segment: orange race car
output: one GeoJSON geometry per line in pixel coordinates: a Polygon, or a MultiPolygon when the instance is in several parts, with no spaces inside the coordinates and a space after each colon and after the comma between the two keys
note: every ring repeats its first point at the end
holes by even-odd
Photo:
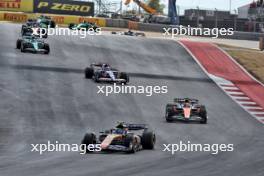
{"type": "MultiPolygon", "coordinates": [[[[122,122],[115,127],[115,128],[108,130],[106,130],[100,134],[98,139],[94,133],[86,133],[81,143],[87,146],[92,145],[92,144],[97,145],[99,144],[101,148],[101,151],[119,151],[129,153],[134,153],[140,150],[145,149],[150,149],[148,150],[154,149],[154,147],[156,139],[154,132],[148,130],[147,125],[143,124],[130,124],[122,122]]],[[[88,151],[86,152],[90,152],[92,151],[88,151]]]]}
{"type": "Polygon", "coordinates": [[[166,112],[165,117],[167,122],[171,122],[175,120],[188,121],[186,122],[193,121],[197,121],[203,124],[206,124],[207,122],[207,113],[206,109],[204,105],[200,105],[198,100],[194,99],[186,98],[175,98],[174,101],[174,103],[167,104],[166,108],[166,112]]]}

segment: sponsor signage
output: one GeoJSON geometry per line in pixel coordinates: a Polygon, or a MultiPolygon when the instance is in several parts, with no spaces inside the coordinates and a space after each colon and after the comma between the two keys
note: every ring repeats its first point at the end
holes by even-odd
{"type": "Polygon", "coordinates": [[[3,9],[20,9],[21,5],[21,0],[0,0],[0,8],[3,9]]]}
{"type": "Polygon", "coordinates": [[[32,12],[33,10],[33,0],[0,0],[0,10],[5,11],[9,11],[26,12],[32,12]]]}
{"type": "Polygon", "coordinates": [[[92,2],[75,1],[67,0],[34,0],[34,12],[37,13],[41,13],[60,14],[69,15],[88,16],[94,16],[94,3],[92,2]]]}
{"type": "Polygon", "coordinates": [[[3,20],[8,21],[25,22],[27,19],[27,15],[23,14],[11,13],[4,13],[4,17],[3,20]]]}

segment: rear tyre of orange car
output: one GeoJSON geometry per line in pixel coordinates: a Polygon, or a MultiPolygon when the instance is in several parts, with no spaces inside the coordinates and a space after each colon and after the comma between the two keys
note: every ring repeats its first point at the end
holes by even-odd
{"type": "MultiPolygon", "coordinates": [[[[86,133],[81,143],[81,144],[85,144],[86,146],[86,153],[90,153],[93,151],[90,151],[87,149],[89,144],[95,144],[96,142],[96,138],[94,134],[92,133],[86,133]]],[[[82,150],[84,150],[84,146],[82,146],[82,150]]]]}
{"type": "Polygon", "coordinates": [[[174,121],[170,118],[166,117],[166,122],[170,123],[174,121]]]}
{"type": "Polygon", "coordinates": [[[170,123],[174,121],[173,120],[170,116],[170,114],[167,110],[165,116],[166,122],[170,123]]]}
{"type": "Polygon", "coordinates": [[[207,124],[207,112],[205,106],[202,105],[200,109],[200,114],[199,112],[201,119],[200,123],[203,124],[207,124]]]}
{"type": "Polygon", "coordinates": [[[155,134],[151,131],[145,131],[142,136],[142,139],[141,140],[143,149],[147,149],[151,150],[155,148],[154,147],[156,140],[155,134]]]}

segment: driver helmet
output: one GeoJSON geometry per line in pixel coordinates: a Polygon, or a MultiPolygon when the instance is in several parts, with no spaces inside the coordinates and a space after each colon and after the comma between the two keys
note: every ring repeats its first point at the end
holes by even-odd
{"type": "Polygon", "coordinates": [[[110,68],[108,64],[103,64],[102,67],[105,71],[106,70],[110,68]]]}
{"type": "Polygon", "coordinates": [[[190,102],[191,103],[189,99],[185,99],[184,104],[184,106],[190,106],[190,102]]]}
{"type": "Polygon", "coordinates": [[[124,122],[118,122],[117,126],[115,127],[118,129],[125,129],[126,128],[126,124],[125,126],[124,122]]]}

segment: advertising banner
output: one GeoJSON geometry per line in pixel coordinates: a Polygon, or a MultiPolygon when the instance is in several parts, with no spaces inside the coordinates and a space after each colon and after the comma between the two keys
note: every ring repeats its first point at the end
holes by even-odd
{"type": "Polygon", "coordinates": [[[27,18],[27,15],[26,14],[14,13],[4,13],[3,18],[4,21],[8,21],[19,22],[26,22],[27,18]]]}
{"type": "Polygon", "coordinates": [[[33,12],[33,0],[0,0],[0,11],[8,11],[25,12],[33,12]]]}
{"type": "Polygon", "coordinates": [[[85,21],[91,23],[95,23],[101,27],[105,27],[106,25],[106,20],[101,18],[88,18],[80,17],[78,23],[81,23],[85,21]]]}
{"type": "Polygon", "coordinates": [[[88,16],[94,16],[94,3],[92,2],[75,1],[67,0],[34,0],[34,12],[36,13],[40,13],[59,14],[69,15],[88,16]]]}

